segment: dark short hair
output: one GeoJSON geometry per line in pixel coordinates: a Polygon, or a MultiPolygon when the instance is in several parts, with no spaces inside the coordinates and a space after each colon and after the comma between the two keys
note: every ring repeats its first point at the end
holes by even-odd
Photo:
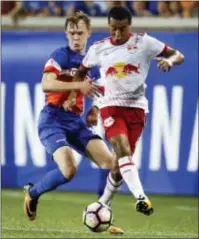
{"type": "Polygon", "coordinates": [[[73,16],[66,18],[65,25],[65,30],[66,30],[69,23],[71,23],[75,25],[77,25],[80,20],[83,20],[85,23],[88,29],[90,29],[91,26],[89,17],[84,13],[81,11],[77,12],[75,12],[75,14],[73,16]]]}
{"type": "Polygon", "coordinates": [[[116,20],[122,20],[127,19],[130,26],[132,20],[132,16],[129,10],[123,7],[114,7],[109,11],[108,16],[108,23],[110,22],[110,18],[112,18],[116,20]]]}

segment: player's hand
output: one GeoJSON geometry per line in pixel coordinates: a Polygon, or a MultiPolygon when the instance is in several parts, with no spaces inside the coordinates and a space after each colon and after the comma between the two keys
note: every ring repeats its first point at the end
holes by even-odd
{"type": "Polygon", "coordinates": [[[74,105],[75,107],[76,101],[75,103],[76,99],[75,98],[71,100],[66,100],[62,105],[63,108],[67,111],[72,111],[73,107],[74,105]]]}
{"type": "Polygon", "coordinates": [[[170,71],[170,69],[171,69],[173,65],[171,61],[169,59],[156,57],[155,60],[158,62],[157,67],[161,70],[159,71],[166,72],[170,71]]]}
{"type": "Polygon", "coordinates": [[[92,85],[91,80],[84,80],[86,81],[79,83],[81,84],[80,89],[81,93],[84,95],[90,95],[91,94],[93,89],[92,90],[92,85]]]}
{"type": "Polygon", "coordinates": [[[81,82],[80,92],[81,90],[82,94],[88,96],[92,98],[95,96],[100,96],[100,91],[98,87],[96,85],[92,84],[92,81],[90,80],[86,80],[83,82],[81,82]]]}
{"type": "Polygon", "coordinates": [[[98,113],[99,111],[95,106],[91,108],[87,114],[86,119],[86,123],[88,127],[92,127],[97,125],[98,121],[98,113]]]}

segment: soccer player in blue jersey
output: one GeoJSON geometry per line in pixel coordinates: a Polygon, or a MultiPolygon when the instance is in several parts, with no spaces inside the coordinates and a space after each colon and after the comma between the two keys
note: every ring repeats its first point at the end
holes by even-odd
{"type": "MultiPolygon", "coordinates": [[[[90,35],[90,19],[84,14],[80,12],[71,17],[66,19],[65,28],[65,32],[69,43],[67,47],[59,48],[52,53],[44,68],[42,82],[42,88],[46,95],[46,104],[40,113],[38,125],[38,131],[40,140],[57,165],[57,168],[49,172],[38,182],[34,184],[30,183],[24,186],[25,197],[24,206],[24,210],[25,214],[30,221],[35,220],[36,216],[38,200],[42,194],[53,190],[59,186],[68,182],[73,178],[76,173],[76,166],[72,148],[81,154],[88,157],[96,163],[99,167],[103,168],[112,169],[114,165],[114,158],[106,145],[99,136],[93,133],[82,120],[81,115],[83,111],[84,95],[89,95],[93,91],[91,81],[96,80],[100,77],[98,68],[93,68],[87,75],[87,80],[83,82],[70,82],[76,70],[79,66],[84,56],[87,40],[90,35]],[[71,90],[75,90],[77,93],[75,101],[71,109],[68,99],[71,90]],[[65,86],[63,91],[63,84],[66,86],[67,81],[67,91],[65,86]]],[[[112,233],[122,232],[119,228],[111,226],[108,231],[112,233]]],[[[94,119],[91,117],[87,119],[87,124],[94,119]]],[[[95,111],[96,107],[93,107],[90,112],[95,111]]]]}

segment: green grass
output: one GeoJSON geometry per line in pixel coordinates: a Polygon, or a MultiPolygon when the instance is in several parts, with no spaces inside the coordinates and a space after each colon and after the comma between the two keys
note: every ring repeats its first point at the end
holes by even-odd
{"type": "MultiPolygon", "coordinates": [[[[83,225],[81,220],[83,209],[90,203],[96,200],[96,194],[77,193],[57,192],[49,193],[41,197],[38,207],[38,215],[36,220],[31,222],[26,219],[23,213],[23,192],[18,190],[2,190],[2,238],[116,238],[106,233],[92,233],[83,225]]],[[[198,238],[198,203],[197,198],[183,197],[153,196],[150,197],[151,200],[155,209],[155,214],[149,217],[140,214],[135,211],[131,195],[118,195],[114,198],[113,207],[114,217],[117,225],[123,228],[125,232],[124,236],[119,236],[119,238],[198,238]]]]}

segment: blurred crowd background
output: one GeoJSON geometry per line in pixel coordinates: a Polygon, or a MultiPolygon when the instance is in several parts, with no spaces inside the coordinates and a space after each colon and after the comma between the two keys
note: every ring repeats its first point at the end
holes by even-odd
{"type": "Polygon", "coordinates": [[[16,1],[1,1],[1,7],[2,15],[9,15],[15,20],[29,16],[40,16],[44,17],[53,16],[57,17],[64,16],[69,16],[73,15],[75,11],[79,11],[80,10],[93,17],[102,17],[107,16],[108,10],[114,6],[123,6],[127,8],[131,11],[133,16],[143,17],[158,16],[166,18],[172,17],[187,18],[198,17],[198,12],[199,2],[195,1],[16,1]]]}

